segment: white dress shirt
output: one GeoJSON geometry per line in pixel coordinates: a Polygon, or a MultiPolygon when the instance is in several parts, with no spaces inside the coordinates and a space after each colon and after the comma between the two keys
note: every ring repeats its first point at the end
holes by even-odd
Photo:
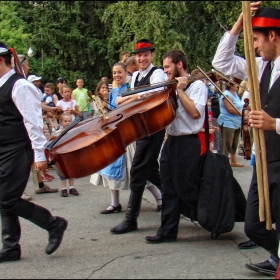
{"type": "MultiPolygon", "coordinates": [[[[168,80],[168,78],[167,76],[161,68],[154,70],[154,71],[150,78],[150,84],[153,85],[157,83],[160,83],[168,80]]],[[[150,70],[155,66],[151,63],[149,67],[143,71],[135,71],[132,76],[131,81],[131,89],[134,89],[134,86],[137,75],[140,73],[138,80],[139,81],[149,73],[150,71],[150,70]]],[[[139,93],[138,94],[138,98],[143,98],[141,97],[147,96],[152,92],[159,91],[164,89],[164,87],[160,87],[152,90],[139,93]]]]}
{"type": "MultiPolygon", "coordinates": [[[[233,35],[228,32],[226,32],[220,42],[213,60],[212,63],[213,67],[221,72],[226,75],[230,75],[243,80],[247,80],[247,72],[246,61],[243,57],[235,56],[234,53],[236,48],[236,44],[238,39],[238,35],[233,35]]],[[[271,64],[274,65],[271,75],[271,78],[269,88],[269,90],[280,75],[280,56],[271,64]]],[[[262,57],[257,57],[256,61],[258,72],[258,76],[259,82],[268,61],[263,61],[262,57]]],[[[277,125],[280,121],[280,119],[276,119],[276,132],[280,133],[277,129],[277,125]]]]}
{"type": "MultiPolygon", "coordinates": [[[[35,162],[43,161],[47,160],[46,159],[44,152],[45,147],[47,143],[47,140],[43,133],[43,121],[42,114],[41,101],[36,86],[25,79],[21,79],[16,81],[12,90],[12,98],[16,106],[23,117],[23,121],[29,136],[35,155],[35,162]]],[[[7,81],[15,72],[14,68],[0,78],[0,87],[7,82],[7,81]]]]}
{"type": "Polygon", "coordinates": [[[195,106],[200,114],[200,118],[194,119],[189,115],[181,103],[180,99],[178,99],[178,107],[176,111],[176,117],[172,122],[167,128],[167,135],[178,136],[196,134],[202,129],[204,123],[205,117],[205,108],[207,100],[208,95],[208,91],[206,85],[200,80],[198,80],[192,83],[191,83],[189,87],[185,91],[189,98],[194,101],[195,106]]]}

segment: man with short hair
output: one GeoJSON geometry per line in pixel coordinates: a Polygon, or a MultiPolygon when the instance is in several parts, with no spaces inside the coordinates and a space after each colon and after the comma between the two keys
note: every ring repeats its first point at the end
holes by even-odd
{"type": "Polygon", "coordinates": [[[207,89],[201,80],[197,80],[188,85],[188,62],[187,58],[183,52],[179,50],[171,50],[162,57],[164,70],[170,80],[176,79],[178,82],[176,88],[178,100],[178,107],[176,111],[176,117],[166,129],[168,137],[163,148],[160,160],[160,166],[163,198],[161,221],[161,225],[155,236],[146,236],[146,242],[153,243],[171,242],[177,240],[180,217],[182,209],[187,209],[189,213],[196,210],[196,206],[192,199],[192,194],[196,186],[195,181],[197,172],[199,165],[201,146],[198,134],[202,127],[205,119],[205,108],[207,101],[207,89]]]}
{"type": "Polygon", "coordinates": [[[126,62],[127,69],[127,73],[128,71],[126,82],[129,82],[127,83],[131,84],[131,81],[133,73],[139,70],[139,68],[136,62],[135,57],[136,56],[131,56],[129,57],[128,58],[126,62]]]}
{"type": "Polygon", "coordinates": [[[129,52],[127,51],[122,51],[120,54],[121,59],[122,60],[118,61],[124,64],[126,64],[126,62],[129,56],[129,52]]]}
{"type": "MultiPolygon", "coordinates": [[[[265,7],[259,8],[261,2],[251,2],[251,11],[255,13],[252,20],[254,47],[261,57],[256,57],[260,87],[261,111],[251,111],[249,115],[249,123],[251,127],[264,130],[268,176],[272,218],[276,224],[276,229],[266,230],[266,223],[259,220],[259,209],[258,186],[256,171],[256,167],[254,164],[253,174],[247,200],[244,230],[247,236],[258,245],[270,252],[271,258],[265,262],[254,264],[250,263],[245,265],[247,269],[274,276],[279,259],[278,255],[278,251],[280,231],[280,178],[279,174],[280,166],[280,101],[279,97],[280,79],[280,9],[269,7],[265,7]]],[[[234,52],[238,37],[243,28],[243,13],[241,13],[231,30],[224,35],[220,42],[212,63],[215,68],[226,75],[230,75],[245,80],[247,79],[247,67],[245,59],[235,55],[234,52]]]]}
{"type": "MultiPolygon", "coordinates": [[[[137,230],[138,229],[137,220],[140,212],[143,193],[147,182],[149,181],[161,190],[161,185],[159,169],[158,158],[165,134],[165,129],[163,129],[158,132],[150,136],[146,136],[142,137],[136,141],[136,149],[130,173],[130,188],[131,192],[128,204],[128,212],[127,212],[124,220],[117,226],[111,229],[111,232],[115,234],[121,234],[137,230]]],[[[167,80],[167,77],[163,70],[154,66],[152,62],[155,49],[150,41],[146,39],[137,41],[134,52],[136,61],[139,66],[139,71],[134,72],[132,76],[131,88],[163,82],[167,80]]],[[[124,102],[135,100],[137,98],[141,98],[148,93],[139,93],[135,95],[121,98],[124,102]]]]}
{"type": "Polygon", "coordinates": [[[4,42],[0,42],[0,124],[1,128],[0,141],[0,205],[2,237],[3,247],[0,251],[0,262],[21,260],[21,248],[19,243],[21,232],[19,217],[25,218],[40,227],[48,231],[49,235],[49,243],[46,248],[45,252],[50,255],[57,250],[61,243],[65,231],[67,227],[67,222],[64,218],[58,217],[53,217],[47,209],[32,203],[21,198],[28,181],[32,163],[38,172],[46,172],[47,165],[44,150],[47,141],[43,133],[43,124],[41,103],[35,86],[26,80],[19,69],[17,64],[14,70],[11,66],[11,54],[14,53],[13,49],[8,49],[4,42]]]}

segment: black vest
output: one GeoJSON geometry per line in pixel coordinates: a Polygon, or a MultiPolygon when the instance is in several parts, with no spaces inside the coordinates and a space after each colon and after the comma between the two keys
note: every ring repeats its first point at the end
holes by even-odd
{"type": "Polygon", "coordinates": [[[153,67],[145,77],[144,77],[139,81],[138,82],[138,78],[140,74],[140,71],[138,74],[135,80],[134,84],[134,88],[137,87],[150,84],[150,78],[153,73],[156,69],[158,69],[157,67],[153,67]]]}
{"type": "MultiPolygon", "coordinates": [[[[24,125],[23,118],[21,114],[15,104],[12,98],[12,90],[15,82],[23,77],[17,74],[13,74],[0,89],[0,153],[8,151],[23,148],[32,145],[26,129],[24,125]]],[[[25,93],[28,94],[28,92],[25,93]]]]}
{"type": "MultiPolygon", "coordinates": [[[[280,97],[279,93],[280,85],[280,77],[276,80],[268,92],[269,87],[271,72],[271,62],[269,62],[266,67],[262,75],[261,79],[260,86],[261,106],[264,111],[274,118],[280,118],[280,97]]],[[[265,131],[264,132],[266,148],[267,162],[280,161],[280,135],[277,134],[276,131],[265,131]]]]}

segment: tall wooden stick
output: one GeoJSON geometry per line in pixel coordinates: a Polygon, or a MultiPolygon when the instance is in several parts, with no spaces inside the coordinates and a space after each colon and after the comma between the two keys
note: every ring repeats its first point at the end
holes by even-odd
{"type": "MultiPolygon", "coordinates": [[[[267,173],[266,150],[265,143],[264,134],[263,130],[254,128],[253,133],[256,155],[256,170],[258,183],[259,205],[259,211],[260,221],[262,222],[266,221],[266,229],[271,231],[272,226],[270,206],[269,191],[269,187],[267,173]]],[[[253,45],[253,34],[251,20],[251,7],[249,1],[242,1],[243,19],[244,41],[244,46],[247,64],[248,78],[250,93],[250,103],[252,110],[261,110],[261,106],[258,77],[257,73],[257,69],[254,46],[253,45]]]]}

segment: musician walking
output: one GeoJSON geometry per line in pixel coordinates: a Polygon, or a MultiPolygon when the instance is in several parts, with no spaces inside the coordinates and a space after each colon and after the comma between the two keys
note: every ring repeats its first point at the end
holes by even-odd
{"type": "MultiPolygon", "coordinates": [[[[279,97],[280,77],[280,9],[268,7],[258,8],[261,2],[251,3],[251,11],[255,13],[252,20],[254,47],[261,57],[256,57],[256,62],[258,69],[258,74],[260,83],[261,111],[251,111],[249,117],[249,122],[250,126],[264,130],[267,159],[268,176],[272,218],[276,224],[276,230],[266,230],[266,222],[260,222],[259,215],[258,183],[256,173],[256,166],[255,164],[247,201],[245,220],[245,234],[258,245],[264,248],[271,254],[271,258],[265,262],[254,264],[246,264],[247,269],[274,276],[278,261],[278,248],[280,229],[280,178],[279,174],[280,166],[280,151],[279,147],[280,139],[280,101],[279,97]]],[[[221,40],[212,63],[214,67],[225,74],[243,79],[247,79],[246,66],[246,61],[239,56],[234,55],[235,48],[238,37],[243,28],[243,16],[242,12],[238,19],[230,31],[225,34],[221,40]]]]}
{"type": "Polygon", "coordinates": [[[15,59],[15,67],[17,74],[11,66],[11,54],[14,53],[14,59],[16,56],[13,49],[8,49],[4,42],[0,42],[0,124],[1,128],[0,141],[0,201],[1,223],[3,248],[0,252],[0,262],[11,261],[18,261],[21,257],[21,248],[19,244],[21,233],[19,217],[23,217],[49,232],[49,243],[46,248],[45,252],[50,255],[59,247],[63,237],[64,232],[67,227],[67,222],[64,218],[58,217],[53,217],[48,210],[38,205],[32,203],[21,198],[29,178],[32,163],[34,162],[35,169],[40,172],[45,173],[47,168],[46,157],[45,159],[44,148],[47,141],[43,133],[43,124],[41,103],[35,86],[22,77],[23,73],[16,59],[15,59]]]}
{"type": "Polygon", "coordinates": [[[195,210],[195,206],[192,202],[192,193],[195,187],[195,175],[197,172],[200,157],[201,145],[197,134],[202,129],[205,118],[205,109],[208,93],[204,83],[200,79],[188,85],[188,71],[187,73],[188,63],[187,58],[184,53],[179,50],[173,50],[163,55],[163,63],[164,71],[168,76],[169,81],[175,79],[178,81],[177,85],[178,107],[176,113],[176,117],[173,121],[167,128],[168,137],[162,151],[160,162],[161,180],[162,184],[163,200],[161,221],[161,225],[155,236],[147,236],[146,241],[150,243],[156,243],[176,241],[178,232],[180,217],[183,207],[190,213],[192,209],[195,210]]]}
{"type": "MultiPolygon", "coordinates": [[[[145,187],[148,181],[150,182],[160,189],[161,189],[161,185],[158,160],[159,155],[165,134],[165,129],[164,129],[150,136],[143,137],[136,141],[136,149],[132,164],[130,175],[130,188],[131,192],[128,204],[128,210],[123,221],[118,225],[110,230],[115,234],[122,234],[137,230],[138,228],[137,220],[141,207],[142,198],[145,187]]],[[[155,49],[150,41],[146,39],[137,41],[133,54],[135,54],[135,58],[139,67],[139,71],[134,72],[132,77],[131,84],[132,89],[136,87],[163,82],[167,80],[167,77],[163,71],[164,70],[158,68],[153,65],[152,61],[155,49]]],[[[136,98],[141,98],[150,93],[140,93],[136,95],[122,98],[120,102],[128,102],[133,100],[136,98]]]]}

